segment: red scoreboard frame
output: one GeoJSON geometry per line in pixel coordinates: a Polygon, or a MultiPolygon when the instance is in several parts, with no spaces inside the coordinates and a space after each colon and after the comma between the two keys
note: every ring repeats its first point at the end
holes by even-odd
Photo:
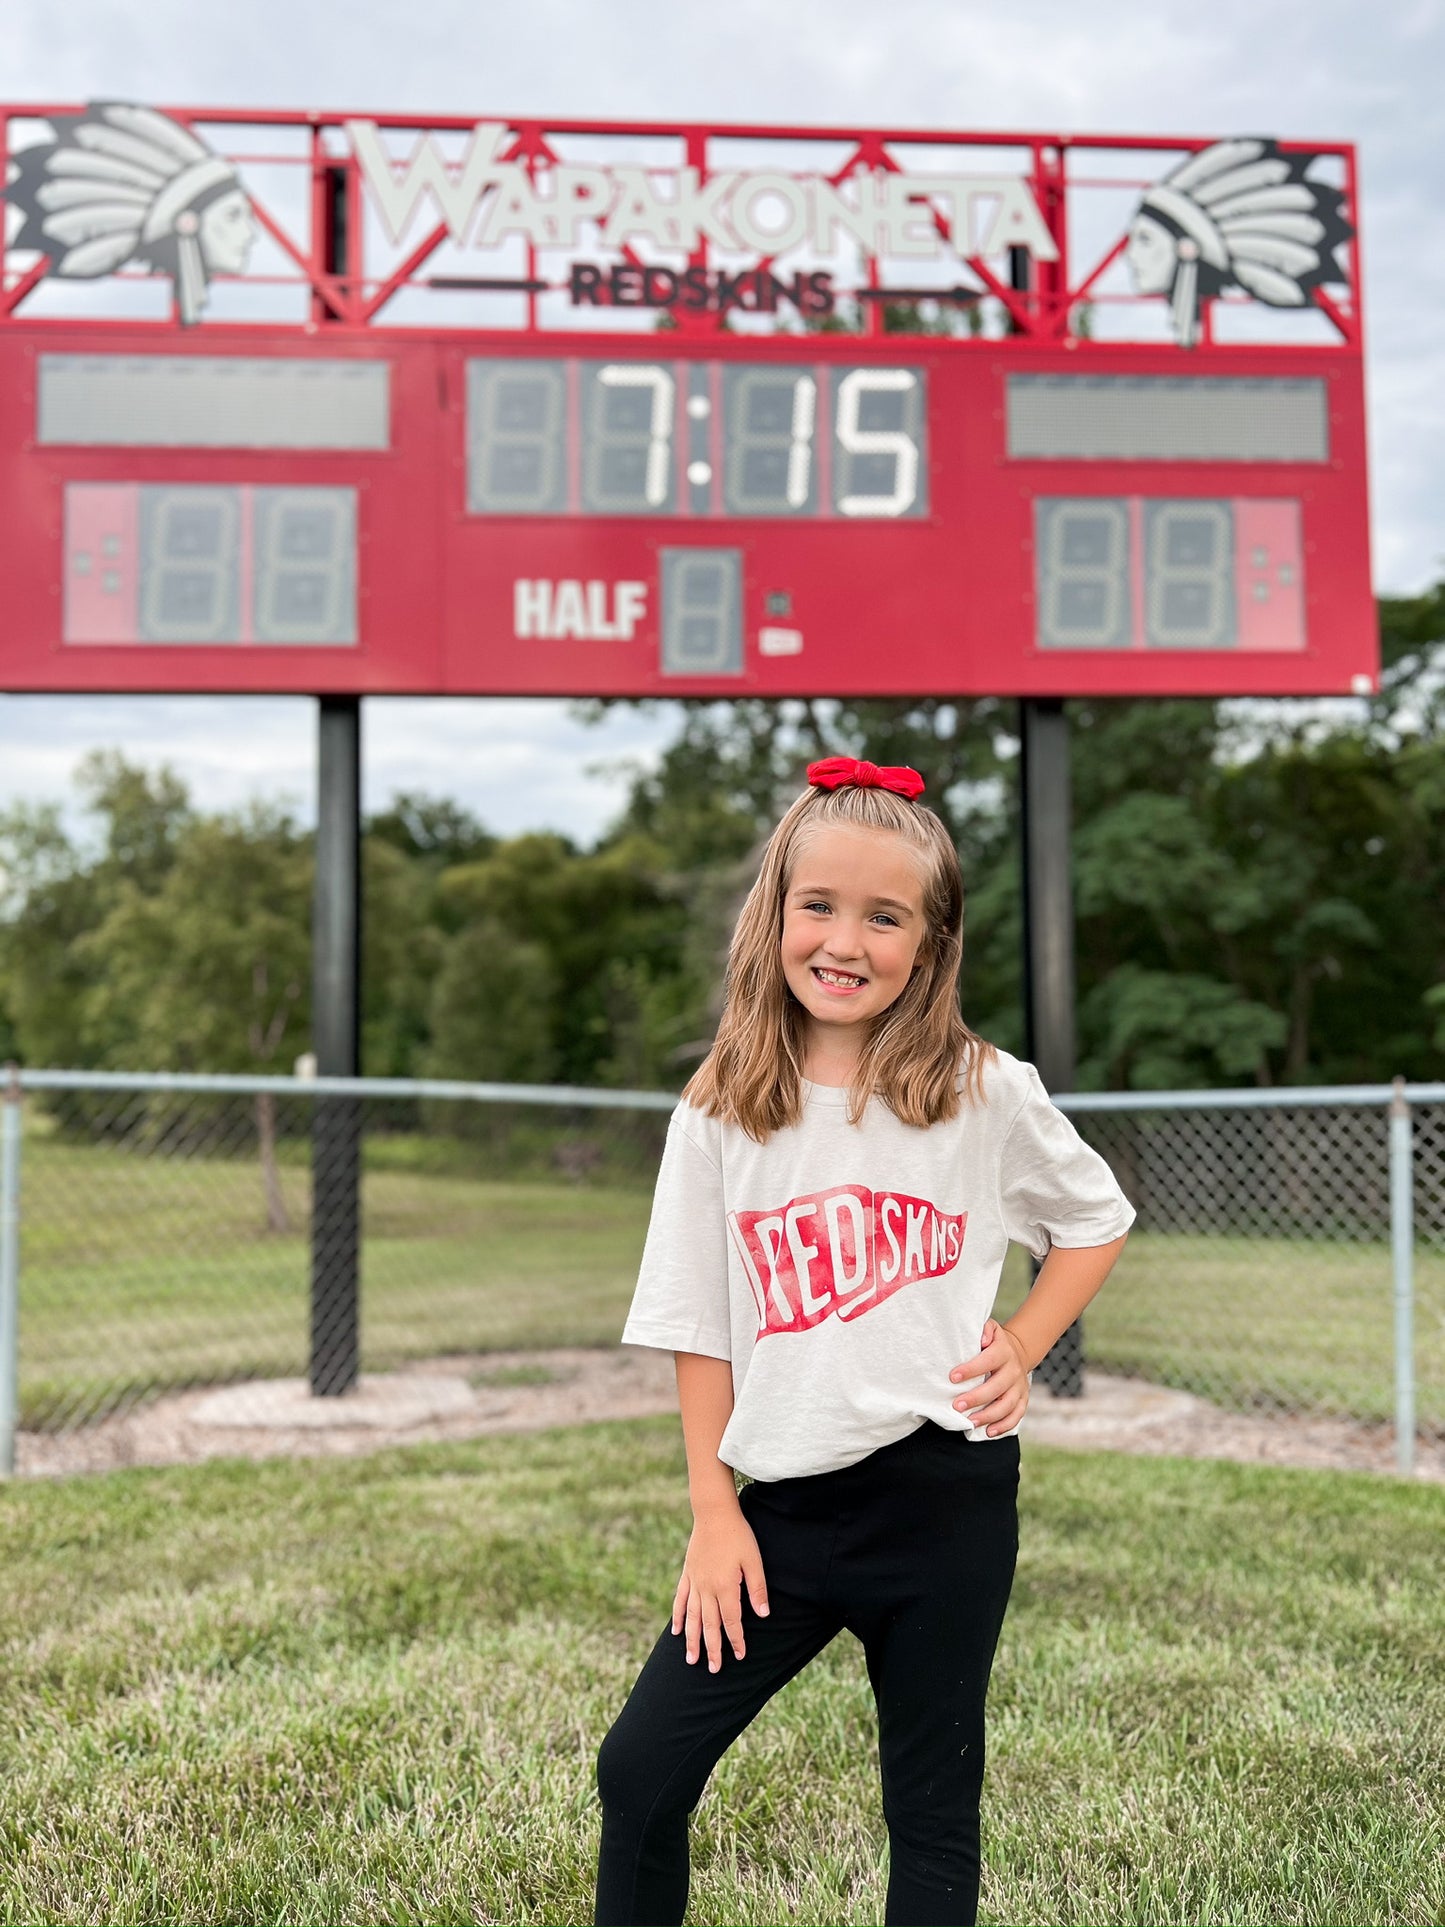
{"type": "Polygon", "coordinates": [[[1379,667],[1370,569],[1354,152],[1282,143],[634,124],[405,121],[121,107],[6,108],[13,204],[0,317],[0,539],[6,588],[0,688],[26,690],[663,695],[1304,695],[1372,690],[1379,667]],[[105,223],[41,224],[61,153],[83,151],[134,169],[135,250],[86,255],[105,223]],[[709,186],[739,151],[770,165],[730,171],[731,238],[752,237],[751,256],[722,250],[709,186]],[[226,254],[221,216],[269,251],[269,276],[226,254]],[[980,315],[972,332],[908,332],[922,314],[980,315]],[[1310,193],[1327,242],[1288,253],[1310,193]],[[693,232],[657,227],[686,194],[704,209],[693,232]],[[465,253],[478,210],[502,259],[465,253]],[[561,262],[557,208],[572,196],[571,257],[561,262]],[[289,318],[246,316],[240,297],[273,298],[289,318]],[[171,275],[168,311],[135,314],[171,275]],[[1075,211],[1092,189],[1114,227],[1075,211]],[[819,327],[836,300],[855,326],[819,327]]]}

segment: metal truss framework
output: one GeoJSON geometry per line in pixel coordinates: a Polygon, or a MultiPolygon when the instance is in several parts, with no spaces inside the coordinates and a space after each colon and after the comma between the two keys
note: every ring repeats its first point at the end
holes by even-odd
{"type": "MultiPolygon", "coordinates": [[[[969,294],[991,296],[1002,306],[1014,346],[1090,345],[1078,315],[1086,303],[1153,300],[1144,296],[1099,292],[1100,284],[1124,252],[1126,232],[1099,251],[1073,245],[1071,210],[1079,195],[1093,189],[1150,188],[1152,181],[1096,172],[1105,157],[1164,152],[1185,156],[1213,144],[1201,138],[841,127],[782,127],[739,123],[508,119],[509,139],[496,159],[524,167],[531,177],[561,161],[557,140],[577,136],[618,144],[620,161],[630,142],[664,139],[679,143],[678,158],[706,181],[717,171],[716,149],[721,142],[750,141],[795,147],[804,161],[808,147],[844,145],[846,157],[819,176],[835,187],[866,170],[900,171],[900,149],[1013,150],[1029,156],[1025,176],[1058,254],[1055,261],[1032,261],[1026,275],[1008,276],[976,252],[958,256],[976,284],[969,294]]],[[[256,221],[287,262],[286,274],[245,279],[302,284],[309,291],[307,325],[357,332],[388,327],[388,309],[403,290],[461,285],[428,271],[449,237],[446,222],[435,222],[396,262],[367,264],[363,172],[347,131],[347,121],[364,119],[388,136],[467,136],[477,124],[470,118],[171,107],[164,113],[211,142],[234,163],[304,169],[308,179],[307,233],[301,237],[246,184],[256,221]],[[236,151],[224,145],[226,129],[265,130],[302,131],[304,151],[236,151]]],[[[1358,352],[1361,346],[1358,239],[1342,250],[1349,283],[1342,298],[1315,287],[1309,298],[1331,324],[1341,347],[1358,352]]],[[[890,288],[881,256],[865,253],[859,289],[862,333],[881,334],[886,296],[950,298],[949,289],[890,288]]],[[[27,313],[27,302],[47,276],[48,259],[7,256],[0,286],[0,325],[40,319],[27,313]]],[[[538,248],[528,241],[525,275],[495,284],[479,278],[466,286],[515,289],[526,297],[521,337],[556,335],[539,317],[539,300],[548,288],[538,248]]],[[[1339,165],[1344,216],[1357,231],[1357,167],[1352,145],[1278,142],[1279,154],[1327,157],[1339,165]]],[[[9,164],[16,123],[63,119],[86,111],[74,102],[0,105],[0,150],[9,164]]],[[[682,333],[709,335],[725,329],[724,315],[705,311],[678,313],[682,333]]],[[[1202,303],[1199,350],[1215,347],[1213,300],[1202,303]]],[[[717,257],[704,235],[686,265],[708,271],[717,257]]],[[[635,268],[647,265],[625,244],[617,257],[635,268]]],[[[934,209],[939,236],[949,240],[945,219],[934,209]]],[[[953,344],[965,352],[974,344],[964,335],[953,344]]]]}

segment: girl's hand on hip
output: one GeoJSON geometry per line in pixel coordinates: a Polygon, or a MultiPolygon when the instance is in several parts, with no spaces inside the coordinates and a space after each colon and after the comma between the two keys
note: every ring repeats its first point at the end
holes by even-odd
{"type": "Polygon", "coordinates": [[[988,1435],[1011,1430],[1022,1418],[1029,1402],[1030,1384],[1020,1341],[994,1318],[987,1319],[983,1328],[981,1351],[952,1370],[949,1377],[953,1384],[983,1374],[983,1382],[952,1398],[955,1408],[967,1414],[971,1424],[983,1427],[988,1435]]]}

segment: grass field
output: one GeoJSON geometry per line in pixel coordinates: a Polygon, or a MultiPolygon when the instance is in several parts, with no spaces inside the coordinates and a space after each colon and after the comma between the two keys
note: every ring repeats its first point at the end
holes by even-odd
{"type": "MultiPolygon", "coordinates": [[[[1,1488],[0,1922],[588,1923],[598,1837],[595,1752],[668,1612],[688,1529],[683,1449],[675,1417],[397,1451],[352,1461],[209,1465],[1,1488]]],[[[982,1922],[1413,1924],[1445,1920],[1445,1491],[1373,1477],[1049,1451],[1025,1445],[1020,1568],[991,1686],[982,1922]]],[[[768,1706],[718,1766],[694,1822],[692,1922],[879,1922],[886,1876],[874,1713],[860,1647],[845,1633],[768,1706]]]]}
{"type": "MultiPolygon", "coordinates": [[[[306,1368],[309,1178],[299,1165],[282,1170],[294,1232],[269,1235],[262,1228],[260,1175],[253,1160],[152,1158],[36,1138],[26,1145],[23,1183],[21,1333],[22,1414],[27,1425],[56,1425],[153,1390],[236,1377],[298,1374],[306,1368]]],[[[631,1297],[651,1199],[648,1171],[632,1186],[515,1179],[501,1182],[406,1163],[415,1143],[373,1143],[363,1186],[363,1364],[372,1371],[438,1352],[616,1342],[631,1297]]],[[[1276,1404],[1387,1420],[1393,1410],[1391,1280],[1387,1246],[1137,1232],[1086,1321],[1087,1355],[1096,1365],[1191,1389],[1241,1407],[1276,1404]]],[[[1445,1427],[1445,1253],[1421,1250],[1417,1263],[1417,1405],[1422,1424],[1445,1427]]],[[[1006,1315],[1028,1284],[1023,1255],[1011,1251],[999,1305],[1006,1315]]]]}

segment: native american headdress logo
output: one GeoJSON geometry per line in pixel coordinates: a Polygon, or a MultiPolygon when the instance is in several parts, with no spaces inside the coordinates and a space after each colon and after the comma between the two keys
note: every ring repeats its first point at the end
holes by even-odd
{"type": "Polygon", "coordinates": [[[1341,190],[1305,177],[1316,153],[1282,155],[1273,139],[1245,138],[1218,142],[1193,155],[1145,194],[1131,223],[1125,254],[1140,293],[1167,295],[1179,346],[1192,347],[1199,336],[1201,302],[1233,285],[1272,307],[1306,307],[1316,286],[1347,280],[1334,251],[1354,233],[1344,216],[1341,190]]]}
{"type": "Polygon", "coordinates": [[[197,322],[214,273],[243,274],[256,234],[255,218],[235,167],[174,120],[153,109],[128,103],[92,103],[82,115],[53,118],[54,140],[21,150],[6,196],[26,217],[11,246],[47,255],[52,275],[86,280],[111,274],[130,261],[173,278],[181,323],[197,322]]]}

